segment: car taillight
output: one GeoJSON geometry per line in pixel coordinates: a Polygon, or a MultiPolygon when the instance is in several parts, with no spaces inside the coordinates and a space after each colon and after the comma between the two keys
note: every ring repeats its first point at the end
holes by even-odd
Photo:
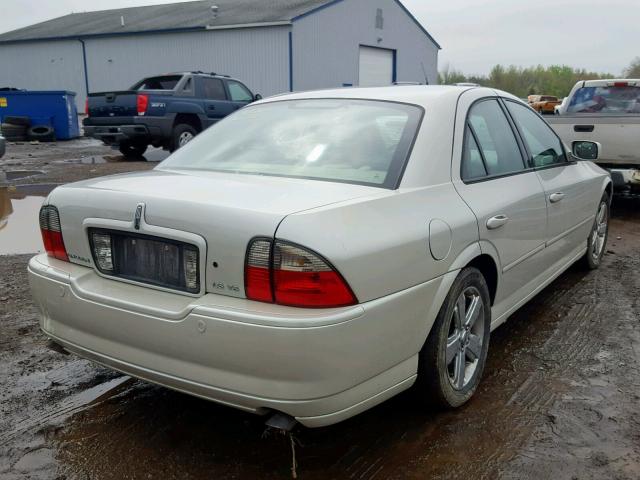
{"type": "Polygon", "coordinates": [[[85,115],[88,116],[90,115],[89,105],[89,101],[90,100],[86,99],[85,104],[85,115]]]}
{"type": "Polygon", "coordinates": [[[246,294],[248,299],[289,306],[311,308],[326,308],[346,306],[357,303],[357,299],[344,279],[337,270],[319,255],[303,247],[278,240],[273,245],[271,240],[257,239],[252,242],[248,250],[245,277],[246,294]]]}
{"type": "Polygon", "coordinates": [[[271,284],[270,257],[271,259],[271,241],[259,239],[252,242],[248,250],[247,255],[245,271],[245,287],[247,298],[259,301],[273,303],[273,294],[271,284]]]}
{"type": "Polygon", "coordinates": [[[138,94],[137,97],[137,110],[138,116],[144,116],[147,110],[149,101],[148,95],[144,94],[138,94]]]}
{"type": "Polygon", "coordinates": [[[46,205],[41,208],[39,216],[39,220],[41,232],[45,249],[49,256],[64,261],[69,261],[62,235],[59,213],[56,207],[51,205],[46,205]]]}

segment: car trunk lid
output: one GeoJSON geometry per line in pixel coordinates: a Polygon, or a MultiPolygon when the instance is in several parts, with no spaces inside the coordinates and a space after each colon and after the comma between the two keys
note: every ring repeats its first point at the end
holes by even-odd
{"type": "Polygon", "coordinates": [[[203,291],[239,297],[244,297],[244,265],[247,246],[254,237],[273,237],[281,221],[289,214],[357,198],[390,194],[390,191],[378,188],[318,181],[208,172],[156,171],[119,175],[80,182],[55,189],[48,201],[57,207],[60,213],[63,236],[71,262],[94,267],[94,259],[87,229],[96,228],[128,232],[133,235],[149,235],[162,238],[167,237],[190,244],[201,244],[203,291]],[[141,229],[136,231],[136,214],[139,205],[143,206],[141,229]]]}

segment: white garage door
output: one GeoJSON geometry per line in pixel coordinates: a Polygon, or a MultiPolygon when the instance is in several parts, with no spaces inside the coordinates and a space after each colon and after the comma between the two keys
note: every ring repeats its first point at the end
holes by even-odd
{"type": "Polygon", "coordinates": [[[380,86],[387,86],[392,84],[393,80],[393,72],[394,52],[391,50],[361,46],[359,57],[359,86],[363,87],[380,86]]]}

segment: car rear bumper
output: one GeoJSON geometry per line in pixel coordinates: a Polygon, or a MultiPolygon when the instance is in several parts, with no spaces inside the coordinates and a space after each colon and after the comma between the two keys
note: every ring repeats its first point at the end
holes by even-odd
{"type": "Polygon", "coordinates": [[[453,273],[399,293],[357,306],[327,310],[300,310],[210,294],[197,299],[153,290],[99,277],[93,269],[51,259],[42,254],[29,261],[29,277],[34,298],[42,313],[41,327],[45,334],[71,352],[132,376],[257,414],[280,411],[292,416],[305,426],[318,427],[333,424],[357,414],[410,387],[416,379],[418,354],[437,311],[433,306],[446,294],[446,284],[456,277],[453,273]]]}
{"type": "Polygon", "coordinates": [[[169,139],[171,133],[172,119],[163,117],[96,117],[98,118],[88,117],[83,121],[84,136],[98,139],[109,145],[116,145],[125,140],[137,140],[150,142],[169,139]]]}
{"type": "Polygon", "coordinates": [[[640,169],[630,168],[626,169],[618,168],[612,168],[610,171],[615,191],[622,190],[622,191],[630,189],[635,190],[640,189],[640,169]]]}

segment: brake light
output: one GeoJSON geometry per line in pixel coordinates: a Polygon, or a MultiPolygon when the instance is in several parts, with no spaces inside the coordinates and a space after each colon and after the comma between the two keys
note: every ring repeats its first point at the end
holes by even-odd
{"type": "Polygon", "coordinates": [[[39,220],[44,246],[48,256],[64,261],[69,261],[62,235],[59,213],[56,207],[51,205],[46,205],[40,208],[39,220]]]}
{"type": "Polygon", "coordinates": [[[271,254],[271,241],[259,239],[252,242],[248,251],[245,272],[245,287],[247,298],[254,300],[273,303],[273,296],[271,282],[270,260],[271,254]]]}
{"type": "Polygon", "coordinates": [[[257,239],[252,242],[248,249],[245,276],[245,286],[247,299],[295,307],[316,308],[326,308],[346,306],[357,303],[357,299],[344,279],[337,270],[319,255],[303,247],[278,240],[273,244],[271,240],[257,239]]]}
{"type": "Polygon", "coordinates": [[[629,86],[629,83],[627,82],[614,82],[614,87],[625,87],[629,86]]]}
{"type": "Polygon", "coordinates": [[[89,104],[89,102],[88,97],[85,102],[85,115],[88,116],[90,115],[89,104]]]}
{"type": "Polygon", "coordinates": [[[149,99],[148,95],[144,94],[138,94],[137,97],[137,110],[138,116],[144,116],[146,112],[148,107],[149,99]]]}

